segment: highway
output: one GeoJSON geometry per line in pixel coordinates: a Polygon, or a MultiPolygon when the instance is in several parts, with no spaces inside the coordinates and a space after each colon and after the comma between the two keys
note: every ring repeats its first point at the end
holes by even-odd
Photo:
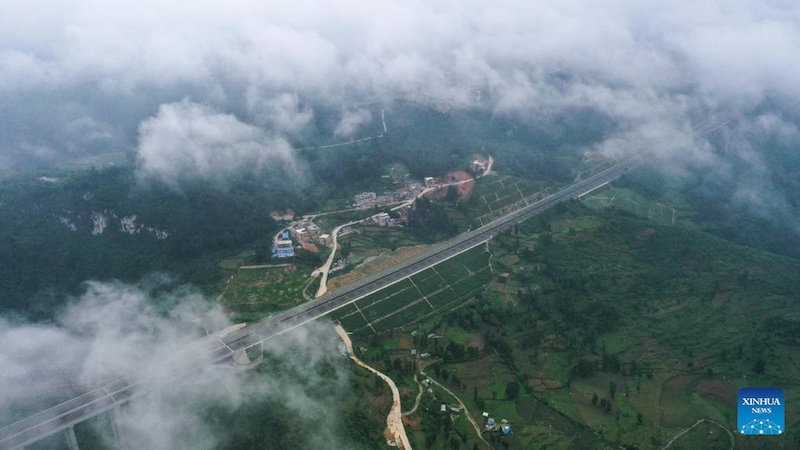
{"type": "Polygon", "coordinates": [[[624,160],[592,176],[498,219],[493,222],[436,245],[416,256],[352,284],[287,311],[268,317],[249,326],[228,334],[201,349],[186,351],[159,365],[105,385],[80,396],[0,429],[0,449],[14,449],[30,444],[111,409],[154,386],[158,386],[202,370],[209,365],[231,360],[235,353],[328,314],[335,310],[485,242],[500,233],[563,202],[576,198],[613,180],[644,162],[644,156],[638,155],[624,160]]]}

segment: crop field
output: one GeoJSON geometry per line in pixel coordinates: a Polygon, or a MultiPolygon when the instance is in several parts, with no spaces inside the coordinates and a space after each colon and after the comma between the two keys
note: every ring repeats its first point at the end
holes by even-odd
{"type": "Polygon", "coordinates": [[[458,297],[454,291],[448,286],[440,291],[426,297],[427,301],[435,308],[443,307],[454,301],[458,299],[458,297]]]}
{"type": "Polygon", "coordinates": [[[394,296],[413,287],[411,283],[408,279],[404,279],[362,299],[357,302],[360,308],[366,308],[372,305],[380,302],[384,299],[394,296]]]}
{"type": "Polygon", "coordinates": [[[482,225],[490,222],[498,217],[525,206],[527,202],[539,200],[544,194],[542,187],[531,181],[509,176],[502,175],[486,177],[477,184],[472,194],[475,200],[475,225],[482,225]]]}
{"type": "Polygon", "coordinates": [[[421,298],[419,301],[393,313],[392,315],[384,316],[377,321],[371,324],[373,329],[377,332],[386,331],[405,326],[429,315],[435,311],[421,298]]]}
{"type": "Polygon", "coordinates": [[[406,326],[432,314],[447,311],[473,297],[491,281],[491,272],[488,264],[489,254],[483,246],[479,246],[370,295],[354,303],[333,312],[330,316],[341,321],[346,330],[354,332],[374,331],[379,332],[406,326]]]}
{"type": "Polygon", "coordinates": [[[367,318],[372,321],[383,317],[392,311],[396,311],[403,307],[423,298],[417,288],[410,288],[390,296],[388,296],[380,302],[375,303],[368,307],[362,309],[362,311],[367,318]]]}
{"type": "Polygon", "coordinates": [[[627,189],[621,189],[610,186],[605,186],[583,199],[584,204],[595,209],[610,207],[612,206],[619,209],[627,211],[636,215],[661,224],[668,225],[674,224],[677,218],[675,210],[665,205],[648,199],[634,192],[627,189]]]}
{"type": "Polygon", "coordinates": [[[434,269],[425,271],[410,277],[410,281],[422,292],[430,293],[438,291],[444,286],[446,286],[446,282],[442,279],[434,269]]]}

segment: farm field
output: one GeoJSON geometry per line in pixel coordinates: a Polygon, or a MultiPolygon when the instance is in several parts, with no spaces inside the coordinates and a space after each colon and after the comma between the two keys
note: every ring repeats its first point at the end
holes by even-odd
{"type": "Polygon", "coordinates": [[[676,210],[665,205],[646,198],[628,189],[621,189],[607,185],[583,198],[583,202],[589,207],[602,209],[603,208],[614,207],[647,219],[659,224],[670,225],[675,223],[678,219],[676,210]]]}
{"type": "Polygon", "coordinates": [[[491,281],[491,272],[488,262],[490,255],[484,246],[479,246],[372,294],[356,302],[351,306],[342,308],[331,313],[330,317],[336,320],[340,320],[347,330],[354,333],[367,332],[381,332],[403,327],[432,314],[444,312],[470,299],[491,281]],[[446,277],[439,276],[440,272],[446,274],[446,277]]]}
{"type": "Polygon", "coordinates": [[[497,175],[483,178],[477,183],[469,199],[470,215],[474,217],[473,226],[479,226],[490,222],[501,216],[526,205],[526,201],[536,201],[547,194],[544,184],[506,175],[497,175]]]}

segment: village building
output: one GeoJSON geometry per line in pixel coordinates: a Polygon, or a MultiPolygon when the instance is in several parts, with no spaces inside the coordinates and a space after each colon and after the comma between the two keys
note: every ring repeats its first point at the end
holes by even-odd
{"type": "Polygon", "coordinates": [[[353,206],[358,207],[367,207],[374,206],[377,202],[377,194],[374,192],[362,192],[354,196],[354,202],[353,206]]]}
{"type": "Polygon", "coordinates": [[[319,226],[312,222],[305,222],[306,229],[310,236],[316,236],[320,233],[320,229],[319,226]]]}
{"type": "Polygon", "coordinates": [[[371,221],[377,225],[383,227],[394,226],[396,225],[395,220],[391,218],[389,214],[385,212],[381,212],[370,217],[371,221]]]}
{"type": "Polygon", "coordinates": [[[288,231],[283,231],[276,240],[272,248],[272,257],[277,258],[284,258],[296,256],[295,255],[293,243],[290,239],[288,231]]]}
{"type": "Polygon", "coordinates": [[[473,160],[470,167],[473,172],[478,174],[482,174],[486,170],[487,166],[486,162],[481,161],[477,160],[473,160]]]}

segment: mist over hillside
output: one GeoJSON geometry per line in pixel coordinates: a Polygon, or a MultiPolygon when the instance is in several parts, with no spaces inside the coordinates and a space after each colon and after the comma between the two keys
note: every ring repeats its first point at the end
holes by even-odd
{"type": "Polygon", "coordinates": [[[755,209],[780,210],[787,203],[773,194],[782,186],[772,180],[775,163],[768,140],[779,140],[791,148],[798,144],[798,85],[796,49],[800,43],[797,5],[783,1],[709,1],[701,4],[635,5],[620,0],[600,7],[584,0],[532,5],[521,1],[437,3],[388,1],[364,5],[345,0],[331,3],[301,2],[283,5],[245,1],[188,8],[171,2],[97,4],[81,1],[65,6],[45,0],[1,7],[0,58],[0,132],[0,167],[4,172],[52,165],[112,152],[128,153],[142,175],[175,184],[189,179],[214,180],[255,169],[280,166],[302,177],[303,165],[287,149],[321,133],[343,139],[374,135],[379,116],[368,104],[402,99],[434,104],[443,111],[471,111],[534,126],[556,140],[569,140],[582,117],[596,117],[602,126],[594,141],[575,143],[582,150],[614,154],[644,148],[656,151],[658,164],[673,172],[699,167],[730,183],[741,184],[732,201],[757,205],[755,209]],[[725,143],[689,139],[690,124],[731,113],[739,120],[728,128],[725,143]],[[742,164],[752,169],[742,177],[730,167],[742,164]]]}

